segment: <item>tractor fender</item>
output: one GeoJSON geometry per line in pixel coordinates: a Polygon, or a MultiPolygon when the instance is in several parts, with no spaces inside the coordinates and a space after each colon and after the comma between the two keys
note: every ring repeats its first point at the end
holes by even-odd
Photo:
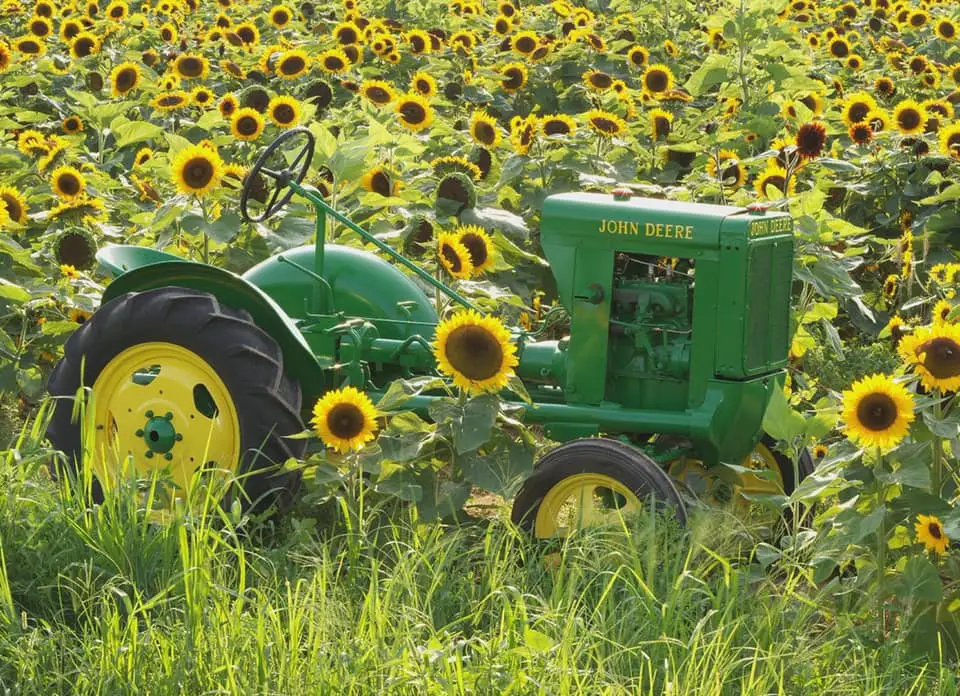
{"type": "MultiPolygon", "coordinates": [[[[349,317],[363,317],[375,324],[382,338],[403,340],[417,334],[430,338],[438,321],[434,304],[412,278],[404,274],[400,269],[373,253],[357,248],[334,244],[325,244],[323,274],[332,289],[333,305],[330,309],[349,317]]],[[[295,318],[306,317],[317,283],[306,274],[298,271],[290,264],[271,257],[243,273],[243,279],[270,295],[288,316],[295,318]]],[[[280,256],[309,270],[314,271],[315,248],[312,244],[286,250],[280,256]]]]}
{"type": "Polygon", "coordinates": [[[312,403],[324,386],[323,371],[296,325],[277,303],[263,291],[234,273],[216,267],[184,260],[158,260],[135,268],[119,275],[107,286],[102,299],[103,303],[126,293],[149,290],[169,286],[183,287],[209,293],[222,303],[234,309],[247,311],[256,325],[268,333],[279,345],[283,355],[285,373],[300,384],[305,403],[312,403]]]}

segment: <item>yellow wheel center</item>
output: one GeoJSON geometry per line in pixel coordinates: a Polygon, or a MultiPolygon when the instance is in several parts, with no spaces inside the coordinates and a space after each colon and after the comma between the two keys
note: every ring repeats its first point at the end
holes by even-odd
{"type": "Polygon", "coordinates": [[[738,511],[751,507],[750,497],[754,495],[775,495],[784,493],[784,484],[782,473],[775,457],[766,445],[760,443],[739,465],[751,471],[738,471],[722,466],[707,469],[701,460],[685,457],[668,465],[668,471],[672,478],[682,483],[696,494],[703,501],[715,506],[730,507],[738,511]]]}
{"type": "Polygon", "coordinates": [[[552,487],[541,501],[537,510],[534,528],[535,537],[546,538],[557,536],[566,536],[573,531],[584,527],[618,523],[622,525],[625,518],[641,511],[641,503],[632,491],[614,478],[602,474],[582,473],[565,478],[552,487]]]}
{"type": "Polygon", "coordinates": [[[184,499],[197,474],[203,472],[216,476],[236,471],[240,453],[239,423],[234,403],[224,383],[209,364],[192,351],[172,343],[148,342],[128,348],[111,359],[92,386],[95,426],[94,449],[92,453],[93,470],[105,490],[114,489],[125,472],[124,467],[132,465],[138,478],[151,478],[155,473],[167,476],[174,487],[170,497],[184,499]]]}

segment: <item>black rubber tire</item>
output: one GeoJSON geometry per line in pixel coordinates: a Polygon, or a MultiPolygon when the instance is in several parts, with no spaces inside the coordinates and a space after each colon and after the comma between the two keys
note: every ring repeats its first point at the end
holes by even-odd
{"type": "Polygon", "coordinates": [[[554,449],[539,460],[533,473],[525,482],[514,500],[511,517],[513,522],[528,532],[533,533],[537,512],[541,502],[549,490],[567,477],[583,473],[601,474],[616,479],[642,500],[652,494],[655,499],[674,509],[677,520],[685,526],[687,519],[686,510],[681,497],[669,476],[658,463],[641,450],[619,441],[606,438],[582,438],[565,443],[554,449]]]}
{"type": "Polygon", "coordinates": [[[784,485],[784,493],[789,496],[800,482],[815,471],[815,463],[808,449],[804,447],[797,464],[797,471],[795,472],[792,460],[777,449],[775,440],[769,436],[764,435],[761,441],[773,455],[778,465],[784,485]],[[799,474],[799,481],[795,479],[795,473],[799,474]]]}
{"type": "MultiPolygon", "coordinates": [[[[290,508],[302,478],[298,471],[276,471],[289,458],[303,459],[308,441],[283,437],[305,430],[301,415],[302,394],[299,385],[284,374],[282,352],[274,339],[255,324],[248,312],[225,307],[211,294],[179,287],[167,287],[117,296],[99,308],[66,342],[63,356],[51,374],[47,388],[52,397],[73,397],[81,385],[81,363],[83,359],[83,386],[91,386],[109,361],[123,350],[151,340],[176,344],[197,354],[217,372],[233,399],[239,421],[241,461],[237,469],[241,476],[243,510],[261,513],[272,506],[280,512],[290,508]]],[[[81,457],[81,424],[72,421],[73,398],[57,398],[47,435],[54,446],[63,452],[75,472],[81,457]]],[[[95,480],[94,497],[102,501],[102,491],[95,480]]]]}

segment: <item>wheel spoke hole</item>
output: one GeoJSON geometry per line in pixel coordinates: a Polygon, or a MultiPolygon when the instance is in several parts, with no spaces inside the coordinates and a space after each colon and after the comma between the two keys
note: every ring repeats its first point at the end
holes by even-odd
{"type": "Polygon", "coordinates": [[[208,419],[212,419],[216,417],[218,413],[218,408],[210,392],[204,384],[196,384],[193,388],[193,392],[194,408],[200,413],[208,419]]]}
{"type": "Polygon", "coordinates": [[[140,386],[146,386],[152,383],[161,372],[161,365],[151,365],[151,366],[138,369],[132,375],[132,382],[140,386]]]}
{"type": "Polygon", "coordinates": [[[607,487],[599,486],[594,489],[594,499],[596,507],[602,510],[619,510],[623,508],[627,505],[627,499],[623,494],[607,487]]]}

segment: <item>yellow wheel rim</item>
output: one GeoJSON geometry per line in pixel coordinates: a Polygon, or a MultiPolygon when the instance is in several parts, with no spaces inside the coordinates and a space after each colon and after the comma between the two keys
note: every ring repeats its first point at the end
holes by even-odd
{"type": "Polygon", "coordinates": [[[685,458],[676,461],[668,466],[668,472],[675,480],[679,481],[692,490],[699,491],[701,500],[713,505],[738,509],[748,508],[751,504],[749,497],[754,495],[771,494],[782,494],[784,490],[784,483],[781,470],[774,455],[765,444],[759,443],[739,466],[758,472],[772,472],[772,475],[759,476],[750,472],[740,472],[724,467],[706,468],[701,460],[693,458],[685,458]]]}
{"type": "Polygon", "coordinates": [[[641,503],[632,491],[614,478],[601,474],[583,473],[566,477],[553,486],[542,499],[537,510],[534,531],[537,538],[546,538],[557,536],[566,536],[576,529],[620,522],[624,518],[641,510],[641,503]]]}
{"type": "Polygon", "coordinates": [[[146,342],[126,349],[110,360],[92,386],[95,426],[93,470],[105,490],[116,489],[120,477],[125,475],[125,467],[132,465],[137,477],[150,479],[156,473],[164,473],[176,488],[170,497],[184,499],[198,472],[209,472],[215,476],[236,471],[240,453],[239,421],[234,403],[224,383],[209,364],[192,351],[172,343],[146,342]]]}

